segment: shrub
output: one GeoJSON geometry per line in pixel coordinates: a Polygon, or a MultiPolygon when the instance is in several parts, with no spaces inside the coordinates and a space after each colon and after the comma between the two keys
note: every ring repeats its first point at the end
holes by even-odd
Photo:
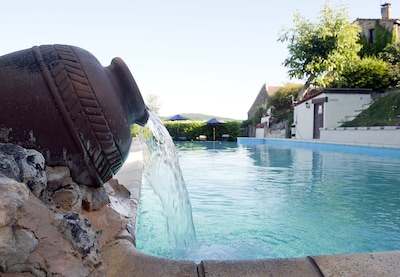
{"type": "Polygon", "coordinates": [[[229,140],[236,141],[236,140],[240,133],[240,122],[233,121],[229,121],[223,124],[212,125],[208,125],[203,122],[199,121],[175,121],[171,122],[163,122],[164,125],[169,132],[171,136],[174,140],[178,140],[182,138],[193,141],[198,140],[200,135],[206,135],[208,140],[213,140],[213,128],[215,128],[215,136],[216,140],[219,140],[223,134],[229,134],[229,140]]]}
{"type": "Polygon", "coordinates": [[[345,88],[371,88],[376,91],[381,91],[389,87],[391,82],[388,64],[384,61],[373,57],[367,57],[362,59],[358,62],[347,68],[344,71],[338,80],[334,81],[331,85],[332,87],[345,88]]]}
{"type": "Polygon", "coordinates": [[[267,107],[270,108],[278,123],[279,122],[293,118],[292,117],[292,99],[296,99],[303,85],[299,84],[287,83],[282,87],[272,96],[267,100],[267,107]]]}
{"type": "Polygon", "coordinates": [[[389,71],[390,75],[391,85],[393,87],[400,87],[400,43],[393,43],[388,45],[387,45],[382,53],[380,53],[380,58],[381,58],[388,63],[389,71]]]}
{"type": "MultiPolygon", "coordinates": [[[[229,121],[223,124],[213,125],[208,125],[201,121],[167,121],[162,123],[166,128],[171,136],[173,140],[179,140],[184,137],[186,140],[193,141],[198,140],[200,135],[206,135],[208,140],[213,140],[213,128],[215,128],[215,134],[216,140],[219,140],[223,134],[229,134],[229,141],[236,141],[238,136],[240,135],[240,130],[241,122],[233,121],[229,121]]],[[[133,137],[138,137],[138,125],[134,124],[131,127],[131,132],[133,137]]]]}

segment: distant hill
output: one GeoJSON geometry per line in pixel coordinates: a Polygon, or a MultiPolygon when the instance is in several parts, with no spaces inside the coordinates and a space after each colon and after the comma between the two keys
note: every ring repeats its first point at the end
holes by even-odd
{"type": "MultiPolygon", "coordinates": [[[[206,121],[214,117],[220,120],[227,121],[236,121],[241,122],[242,120],[228,118],[210,115],[201,114],[193,113],[183,113],[179,114],[181,115],[190,119],[190,120],[197,121],[206,121]]],[[[158,117],[162,120],[166,120],[175,115],[172,115],[168,116],[160,116],[158,117]]]]}

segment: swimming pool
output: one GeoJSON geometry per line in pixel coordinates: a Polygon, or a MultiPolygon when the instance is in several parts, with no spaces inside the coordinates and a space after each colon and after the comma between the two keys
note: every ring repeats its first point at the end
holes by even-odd
{"type": "Polygon", "coordinates": [[[137,248],[146,253],[169,258],[206,259],[238,259],[303,257],[309,255],[315,255],[400,250],[400,180],[400,156],[392,151],[385,152],[370,148],[350,148],[345,146],[325,147],[320,145],[301,147],[290,147],[286,145],[238,145],[234,143],[204,142],[187,142],[176,144],[182,171],[190,198],[199,249],[187,251],[186,257],[176,257],[172,250],[167,234],[162,210],[157,197],[145,182],[142,187],[137,233],[137,248]]]}

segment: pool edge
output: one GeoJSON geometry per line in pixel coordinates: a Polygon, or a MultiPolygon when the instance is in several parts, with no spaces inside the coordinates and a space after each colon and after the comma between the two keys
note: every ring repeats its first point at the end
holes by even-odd
{"type": "Polygon", "coordinates": [[[157,276],[188,276],[193,277],[234,276],[306,276],[310,277],[317,276],[400,276],[400,267],[398,262],[400,258],[400,251],[334,255],[320,256],[309,256],[302,258],[284,258],[249,260],[203,260],[199,263],[189,260],[179,260],[162,258],[145,254],[136,249],[131,241],[124,239],[120,239],[106,250],[105,257],[125,257],[121,260],[109,259],[104,260],[108,268],[119,269],[115,272],[107,271],[107,276],[134,276],[138,277],[157,276]]]}
{"type": "Polygon", "coordinates": [[[315,144],[316,145],[336,146],[355,147],[366,148],[389,149],[396,149],[400,150],[400,145],[374,144],[365,144],[353,143],[322,141],[316,139],[312,140],[288,139],[289,138],[284,139],[274,138],[261,138],[241,137],[237,137],[237,144],[242,144],[246,145],[247,144],[251,145],[258,144],[271,144],[283,146],[288,146],[291,144],[296,146],[309,145],[315,144]]]}

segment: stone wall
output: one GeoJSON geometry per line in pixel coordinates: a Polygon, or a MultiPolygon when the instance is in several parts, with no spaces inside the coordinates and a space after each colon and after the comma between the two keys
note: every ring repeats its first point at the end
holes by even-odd
{"type": "Polygon", "coordinates": [[[270,127],[265,126],[264,129],[264,138],[278,138],[283,139],[287,137],[288,137],[288,130],[287,121],[282,121],[284,122],[272,123],[270,126],[270,127]]]}
{"type": "Polygon", "coordinates": [[[137,200],[132,198],[129,191],[115,180],[111,180],[99,188],[80,185],[74,182],[67,167],[49,167],[45,165],[45,160],[39,152],[22,148],[16,145],[8,144],[0,144],[0,229],[0,276],[110,276],[109,272],[118,272],[114,259],[119,259],[117,251],[111,251],[122,240],[133,249],[135,244],[134,230],[137,207],[137,200]]]}

